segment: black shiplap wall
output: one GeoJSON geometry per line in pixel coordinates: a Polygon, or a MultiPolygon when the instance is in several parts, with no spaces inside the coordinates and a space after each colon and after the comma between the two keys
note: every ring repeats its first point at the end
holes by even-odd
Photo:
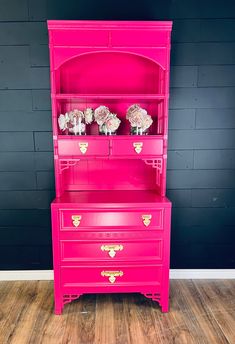
{"type": "Polygon", "coordinates": [[[1,0],[0,5],[0,269],[48,269],[52,268],[50,217],[49,205],[54,196],[53,167],[48,55],[46,19],[170,20],[174,21],[172,38],[170,120],[169,127],[168,196],[173,202],[171,268],[235,268],[235,199],[234,195],[235,183],[235,2],[231,0],[181,0],[130,2],[121,0],[117,3],[103,0],[98,2],[89,0],[74,1],[36,0],[1,0]]]}

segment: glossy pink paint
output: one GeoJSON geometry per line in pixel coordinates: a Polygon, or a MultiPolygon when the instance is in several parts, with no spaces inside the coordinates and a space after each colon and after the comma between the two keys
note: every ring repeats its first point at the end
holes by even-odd
{"type": "Polygon", "coordinates": [[[160,303],[163,312],[167,312],[169,305],[169,267],[171,202],[165,197],[166,187],[166,174],[169,88],[169,67],[171,22],[113,21],[48,21],[50,53],[51,89],[56,196],[51,206],[52,214],[55,313],[60,315],[65,304],[86,293],[138,292],[160,303]],[[76,108],[83,110],[88,107],[94,108],[100,105],[107,105],[112,112],[117,113],[122,122],[116,136],[99,136],[97,124],[93,124],[88,127],[86,136],[63,135],[58,128],[58,115],[76,108]],[[125,118],[128,107],[135,103],[146,109],[154,121],[149,131],[149,135],[143,136],[130,135],[130,124],[125,118]]]}

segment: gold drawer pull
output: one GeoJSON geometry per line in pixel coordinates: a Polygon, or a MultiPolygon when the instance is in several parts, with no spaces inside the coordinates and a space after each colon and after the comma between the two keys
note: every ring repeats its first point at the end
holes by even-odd
{"type": "Polygon", "coordinates": [[[102,271],[101,274],[101,276],[105,277],[109,277],[109,279],[110,283],[114,283],[116,281],[116,277],[121,276],[123,276],[124,272],[123,274],[123,271],[102,271]]]}
{"type": "Polygon", "coordinates": [[[152,215],[142,215],[142,219],[144,224],[146,227],[150,225],[152,217],[152,215]]]}
{"type": "Polygon", "coordinates": [[[88,146],[88,142],[80,142],[79,145],[80,150],[82,154],[85,154],[87,152],[88,146]]]}
{"type": "Polygon", "coordinates": [[[142,150],[143,146],[143,142],[134,142],[133,145],[135,151],[138,155],[142,150]]]}
{"type": "Polygon", "coordinates": [[[71,219],[72,218],[73,225],[76,227],[78,227],[80,224],[82,216],[80,215],[72,215],[71,219]]]}
{"type": "Polygon", "coordinates": [[[116,251],[120,251],[123,250],[123,245],[102,245],[101,248],[102,251],[108,251],[109,256],[112,258],[114,258],[116,254],[116,251]]]}

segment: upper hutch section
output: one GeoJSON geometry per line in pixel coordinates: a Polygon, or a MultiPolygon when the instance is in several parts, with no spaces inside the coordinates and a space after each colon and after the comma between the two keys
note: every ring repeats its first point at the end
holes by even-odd
{"type": "Polygon", "coordinates": [[[103,21],[48,21],[49,35],[49,42],[51,54],[50,59],[51,72],[54,72],[56,81],[52,90],[52,94],[63,94],[67,95],[80,94],[111,94],[116,95],[120,94],[153,95],[165,95],[169,92],[167,83],[169,66],[170,35],[172,22],[141,22],[117,21],[113,22],[103,21]]]}

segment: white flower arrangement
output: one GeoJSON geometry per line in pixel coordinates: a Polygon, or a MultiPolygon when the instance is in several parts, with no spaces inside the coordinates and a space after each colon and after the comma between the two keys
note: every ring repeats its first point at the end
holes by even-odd
{"type": "Polygon", "coordinates": [[[141,135],[146,132],[148,128],[152,125],[153,121],[150,115],[148,115],[147,111],[139,106],[138,104],[132,104],[128,109],[126,114],[126,118],[128,119],[130,123],[132,128],[132,132],[138,135],[138,134],[141,135]]]}
{"type": "Polygon", "coordinates": [[[93,120],[93,110],[90,108],[88,108],[83,111],[76,109],[73,110],[64,114],[60,114],[58,118],[58,123],[59,127],[62,132],[66,132],[77,135],[84,135],[85,133],[86,128],[86,124],[91,124],[93,120]]]}
{"type": "Polygon", "coordinates": [[[97,108],[96,108],[94,112],[94,116],[95,120],[99,126],[99,130],[101,134],[109,135],[114,134],[119,127],[121,122],[121,121],[117,116],[117,114],[113,113],[111,113],[108,107],[102,105],[97,108]]]}

